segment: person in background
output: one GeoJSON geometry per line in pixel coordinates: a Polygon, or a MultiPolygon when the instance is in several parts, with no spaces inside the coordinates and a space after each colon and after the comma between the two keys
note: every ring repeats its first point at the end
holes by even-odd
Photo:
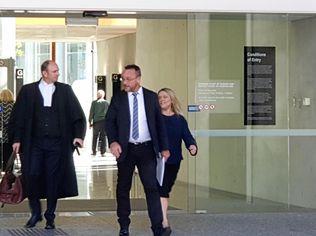
{"type": "Polygon", "coordinates": [[[55,229],[55,212],[57,204],[57,199],[62,198],[76,196],[78,195],[77,181],[73,159],[73,153],[76,146],[82,147],[86,129],[86,118],[77,98],[69,85],[63,83],[57,82],[59,75],[59,69],[57,64],[51,60],[47,60],[41,64],[41,72],[42,76],[39,81],[29,84],[23,86],[19,93],[10,118],[10,127],[13,127],[13,150],[20,154],[22,173],[25,180],[26,195],[28,198],[31,211],[31,216],[24,227],[29,228],[33,228],[42,218],[42,213],[40,199],[47,198],[47,208],[44,215],[46,219],[46,225],[45,229],[55,229]]]}
{"type": "Polygon", "coordinates": [[[149,217],[151,222],[151,226],[154,236],[164,236],[165,233],[162,227],[162,211],[158,189],[156,175],[156,158],[160,152],[164,158],[168,158],[169,156],[167,135],[156,93],[141,86],[141,71],[138,65],[126,65],[122,75],[122,81],[124,90],[113,97],[106,115],[105,124],[111,152],[117,159],[118,172],[116,197],[117,199],[117,214],[120,227],[119,236],[125,236],[129,235],[130,215],[131,211],[130,200],[130,192],[135,165],[138,167],[139,175],[145,191],[149,217]]]}
{"type": "Polygon", "coordinates": [[[167,160],[165,164],[165,168],[162,186],[159,186],[159,190],[163,214],[163,226],[170,235],[171,231],[167,216],[168,204],[169,195],[174,184],[176,180],[178,171],[179,171],[181,160],[183,159],[181,147],[183,139],[186,147],[191,155],[194,156],[197,154],[197,145],[195,140],[189,130],[187,122],[181,113],[181,109],[180,104],[173,90],[166,88],[162,88],[158,93],[159,102],[162,112],[164,121],[166,125],[169,143],[170,156],[167,160]]]}
{"type": "Polygon", "coordinates": [[[108,101],[104,99],[105,93],[103,90],[98,90],[97,93],[97,100],[94,100],[91,104],[89,116],[89,124],[90,128],[93,127],[92,148],[92,155],[96,155],[97,149],[97,143],[101,143],[100,144],[100,148],[101,156],[104,156],[104,154],[106,150],[106,135],[104,123],[105,117],[107,111],[109,106],[109,102],[108,101]],[[99,138],[99,142],[98,141],[99,138]]]}
{"type": "Polygon", "coordinates": [[[8,160],[13,150],[12,147],[11,143],[9,141],[9,126],[9,120],[13,107],[14,103],[14,99],[13,94],[9,89],[3,89],[0,94],[0,131],[2,131],[2,151],[3,149],[2,156],[2,170],[4,170],[6,166],[8,160]]]}

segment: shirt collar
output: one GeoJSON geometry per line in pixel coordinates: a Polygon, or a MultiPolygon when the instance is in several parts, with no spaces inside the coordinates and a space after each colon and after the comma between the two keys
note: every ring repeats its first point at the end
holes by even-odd
{"type": "Polygon", "coordinates": [[[40,83],[41,85],[45,87],[54,87],[54,83],[49,84],[42,79],[41,78],[40,83]]]}
{"type": "MultiPolygon", "coordinates": [[[[141,86],[138,90],[139,91],[136,91],[138,95],[143,95],[143,90],[141,86]]],[[[133,93],[135,92],[128,92],[128,96],[133,96],[133,93]]]]}

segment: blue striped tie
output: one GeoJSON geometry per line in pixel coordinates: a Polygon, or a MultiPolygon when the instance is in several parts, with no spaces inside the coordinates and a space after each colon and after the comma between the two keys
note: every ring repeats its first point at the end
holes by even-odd
{"type": "Polygon", "coordinates": [[[139,134],[138,119],[138,107],[137,94],[138,94],[137,92],[133,92],[134,99],[133,100],[133,116],[132,133],[132,137],[135,141],[136,140],[139,138],[139,134]]]}

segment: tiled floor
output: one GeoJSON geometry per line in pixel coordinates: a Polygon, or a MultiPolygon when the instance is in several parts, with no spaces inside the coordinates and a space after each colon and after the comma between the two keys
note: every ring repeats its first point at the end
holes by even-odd
{"type": "MultiPolygon", "coordinates": [[[[172,235],[177,236],[312,236],[316,235],[316,213],[268,213],[220,214],[191,214],[171,212],[169,219],[171,223],[172,231],[172,235]]],[[[114,212],[100,212],[89,216],[83,215],[70,215],[66,216],[58,215],[56,219],[56,230],[44,230],[45,222],[41,222],[34,229],[23,229],[23,225],[26,221],[28,217],[17,215],[0,215],[0,236],[24,236],[26,235],[35,236],[109,236],[118,235],[118,227],[114,212]]],[[[131,217],[130,236],[148,236],[152,235],[147,214],[144,212],[133,212],[131,217]]]]}

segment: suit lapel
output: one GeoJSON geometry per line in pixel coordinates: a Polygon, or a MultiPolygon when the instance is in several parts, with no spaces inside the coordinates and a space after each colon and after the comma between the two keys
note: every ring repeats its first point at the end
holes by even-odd
{"type": "Polygon", "coordinates": [[[127,120],[125,116],[123,116],[125,121],[126,119],[128,122],[128,129],[129,131],[129,126],[131,121],[130,120],[130,113],[129,102],[128,93],[126,92],[124,92],[122,97],[121,106],[123,112],[126,113],[127,110],[129,112],[126,114],[127,118],[127,120]]]}
{"type": "Polygon", "coordinates": [[[151,130],[152,131],[154,127],[151,126],[153,126],[154,116],[153,118],[153,113],[154,105],[151,100],[147,90],[143,87],[143,89],[144,103],[146,116],[148,127],[151,136],[152,134],[151,130]]]}
{"type": "Polygon", "coordinates": [[[40,80],[36,82],[33,87],[33,94],[36,95],[32,98],[34,98],[34,103],[37,102],[39,102],[40,105],[43,105],[44,104],[44,100],[39,88],[39,86],[40,80]],[[39,99],[41,100],[38,100],[39,99]]]}
{"type": "Polygon", "coordinates": [[[143,95],[145,110],[146,114],[146,118],[148,119],[150,106],[148,99],[148,95],[146,90],[143,86],[143,95]]]}

